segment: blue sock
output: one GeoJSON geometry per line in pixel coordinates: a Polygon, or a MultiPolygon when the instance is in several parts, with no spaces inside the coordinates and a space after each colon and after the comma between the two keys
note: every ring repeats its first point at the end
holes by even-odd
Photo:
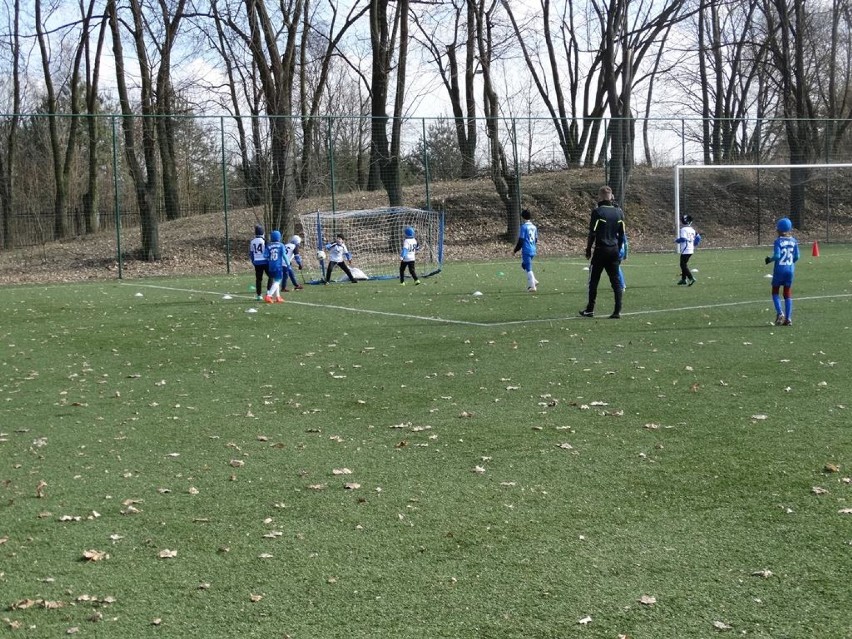
{"type": "Polygon", "coordinates": [[[788,320],[791,319],[793,304],[793,298],[785,298],[784,302],[785,304],[785,315],[788,320]]]}
{"type": "Polygon", "coordinates": [[[772,299],[776,312],[777,316],[778,315],[782,314],[780,296],[776,294],[772,294],[772,299]]]}

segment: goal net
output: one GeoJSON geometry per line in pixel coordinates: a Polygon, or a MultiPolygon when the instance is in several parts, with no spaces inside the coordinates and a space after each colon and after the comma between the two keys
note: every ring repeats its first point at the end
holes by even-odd
{"type": "MultiPolygon", "coordinates": [[[[443,257],[444,223],[444,212],[402,207],[389,207],[366,210],[306,213],[299,216],[303,235],[302,250],[303,268],[307,270],[311,283],[321,283],[327,266],[327,245],[334,242],[338,234],[344,235],[346,245],[352,256],[352,265],[361,271],[366,279],[389,279],[398,278],[402,244],[406,227],[414,227],[418,244],[416,255],[416,266],[418,277],[428,277],[441,272],[443,257]]],[[[343,273],[337,270],[331,275],[339,281],[347,279],[343,273]]]]}
{"type": "Polygon", "coordinates": [[[739,246],[769,243],[775,238],[775,220],[786,216],[797,221],[797,236],[814,241],[823,238],[842,239],[849,236],[852,207],[852,164],[838,163],[818,164],[689,165],[679,165],[674,168],[674,224],[675,236],[679,232],[681,216],[687,214],[694,218],[696,227],[713,246],[739,246]]]}

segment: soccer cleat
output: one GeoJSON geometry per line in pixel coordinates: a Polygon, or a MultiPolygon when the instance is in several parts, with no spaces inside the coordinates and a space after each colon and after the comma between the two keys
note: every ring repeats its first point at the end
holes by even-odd
{"type": "Polygon", "coordinates": [[[695,285],[696,279],[693,277],[688,280],[688,286],[692,286],[694,283],[695,285]]]}
{"type": "Polygon", "coordinates": [[[256,301],[263,301],[264,297],[260,295],[256,295],[256,301]]]}
{"type": "Polygon", "coordinates": [[[594,313],[592,310],[584,309],[579,312],[580,317],[592,318],[594,317],[594,313]]]}
{"type": "Polygon", "coordinates": [[[680,286],[687,285],[687,280],[684,278],[683,278],[676,283],[680,286]]]}
{"type": "Polygon", "coordinates": [[[792,320],[790,319],[784,319],[782,326],[792,326],[792,320]]]}
{"type": "Polygon", "coordinates": [[[267,295],[263,297],[264,302],[271,304],[272,302],[273,304],[273,298],[269,295],[267,295]]]}
{"type": "Polygon", "coordinates": [[[281,296],[277,296],[274,301],[276,302],[274,303],[283,303],[284,301],[284,300],[281,296]]]}
{"type": "Polygon", "coordinates": [[[303,286],[299,284],[298,284],[294,286],[295,290],[303,290],[303,286]]]}
{"type": "Polygon", "coordinates": [[[420,280],[415,280],[415,286],[419,286],[421,284],[420,280]]]}
{"type": "Polygon", "coordinates": [[[619,319],[621,318],[620,313],[613,312],[609,317],[609,319],[619,319]]]}
{"type": "Polygon", "coordinates": [[[779,326],[783,325],[786,320],[785,316],[782,314],[778,314],[776,317],[774,324],[777,326],[779,326]]]}
{"type": "Polygon", "coordinates": [[[402,286],[405,286],[405,282],[400,282],[401,287],[402,286]]]}
{"type": "Polygon", "coordinates": [[[527,288],[528,292],[536,292],[537,290],[538,289],[534,286],[530,287],[527,288]]]}
{"type": "Polygon", "coordinates": [[[282,293],[288,293],[289,291],[286,287],[281,289],[282,293]]]}

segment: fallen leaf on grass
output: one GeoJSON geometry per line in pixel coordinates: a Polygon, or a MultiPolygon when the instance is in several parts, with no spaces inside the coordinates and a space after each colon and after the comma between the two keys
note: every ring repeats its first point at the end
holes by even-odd
{"type": "Polygon", "coordinates": [[[350,468],[341,468],[333,469],[332,472],[333,475],[345,475],[352,474],[352,470],[348,469],[350,468]]]}
{"type": "Polygon", "coordinates": [[[36,488],[36,494],[37,498],[45,498],[45,489],[48,484],[44,480],[40,480],[36,488]]]}
{"type": "Polygon", "coordinates": [[[582,617],[584,618],[579,619],[577,623],[581,625],[587,625],[592,622],[592,618],[589,616],[582,617]]]}
{"type": "Polygon", "coordinates": [[[751,415],[751,420],[762,421],[768,419],[768,416],[764,414],[755,414],[751,415]]]}
{"type": "Polygon", "coordinates": [[[255,594],[250,594],[250,598],[249,596],[250,601],[256,603],[256,602],[260,602],[264,597],[263,595],[255,594]]]}
{"type": "Polygon", "coordinates": [[[643,595],[637,600],[640,604],[649,606],[653,606],[657,601],[655,597],[648,595],[643,595]]]}
{"type": "Polygon", "coordinates": [[[718,630],[723,631],[731,630],[732,626],[720,621],[714,621],[713,624],[714,628],[718,630]]]}
{"type": "Polygon", "coordinates": [[[109,558],[109,554],[105,552],[93,549],[83,551],[83,559],[92,562],[100,561],[109,558]]]}
{"type": "Polygon", "coordinates": [[[573,446],[566,442],[556,445],[561,449],[568,450],[572,450],[573,446]]]}
{"type": "Polygon", "coordinates": [[[839,514],[852,514],[852,508],[846,508],[838,511],[839,514]]]}
{"type": "Polygon", "coordinates": [[[359,483],[351,482],[344,484],[344,489],[349,490],[356,490],[360,488],[361,486],[359,483]]]}
{"type": "Polygon", "coordinates": [[[243,467],[246,463],[242,460],[241,460],[234,459],[230,460],[229,465],[235,468],[243,467]]]}
{"type": "Polygon", "coordinates": [[[158,557],[163,559],[172,558],[176,557],[179,551],[175,550],[164,549],[158,553],[158,557]]]}
{"type": "Polygon", "coordinates": [[[813,486],[811,490],[812,493],[816,495],[820,495],[829,494],[828,490],[822,487],[818,486],[813,486]]]}
{"type": "Polygon", "coordinates": [[[830,462],[825,464],[824,468],[824,472],[829,473],[836,473],[840,471],[840,467],[836,464],[830,462]]]}
{"type": "Polygon", "coordinates": [[[751,573],[752,576],[758,576],[764,578],[768,578],[772,576],[773,576],[773,574],[771,570],[765,569],[763,570],[756,571],[751,573]]]}

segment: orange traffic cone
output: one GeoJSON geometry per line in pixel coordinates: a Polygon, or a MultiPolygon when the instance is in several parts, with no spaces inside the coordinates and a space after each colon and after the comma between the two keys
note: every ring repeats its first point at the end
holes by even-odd
{"type": "Polygon", "coordinates": [[[818,242],[815,241],[813,244],[812,251],[812,256],[815,257],[819,257],[820,253],[819,249],[818,242]]]}

